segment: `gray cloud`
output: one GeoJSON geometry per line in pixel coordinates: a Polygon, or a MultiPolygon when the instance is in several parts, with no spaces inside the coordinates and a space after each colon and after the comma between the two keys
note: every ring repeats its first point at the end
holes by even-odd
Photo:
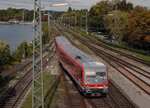
{"type": "MultiPolygon", "coordinates": [[[[42,6],[44,6],[46,10],[47,9],[48,9],[60,11],[66,11],[70,5],[72,8],[79,9],[90,9],[91,6],[95,4],[99,1],[102,1],[100,0],[41,0],[42,2],[42,6]],[[51,4],[60,3],[65,3],[63,2],[68,2],[69,4],[69,6],[57,7],[50,7],[51,4]]],[[[7,0],[3,1],[5,0],[0,0],[0,9],[7,9],[9,7],[18,8],[22,8],[33,9],[33,4],[34,0],[7,0]]],[[[126,0],[134,4],[135,5],[140,5],[150,7],[150,0],[126,0]]]]}
{"type": "MultiPolygon", "coordinates": [[[[87,8],[89,9],[92,5],[101,0],[40,0],[42,1],[41,5],[45,7],[45,9],[49,9],[58,10],[64,11],[68,9],[68,7],[71,6],[74,8],[78,9],[87,8]],[[51,4],[60,3],[65,3],[63,2],[68,2],[69,4],[69,6],[68,6],[60,7],[50,7],[51,4]]],[[[8,7],[19,8],[24,8],[33,9],[33,4],[34,0],[7,0],[3,1],[5,0],[0,0],[0,9],[7,9],[8,7]]]]}
{"type": "Polygon", "coordinates": [[[130,2],[134,4],[135,7],[135,5],[139,5],[143,6],[150,7],[150,0],[128,0],[126,1],[130,2]]]}

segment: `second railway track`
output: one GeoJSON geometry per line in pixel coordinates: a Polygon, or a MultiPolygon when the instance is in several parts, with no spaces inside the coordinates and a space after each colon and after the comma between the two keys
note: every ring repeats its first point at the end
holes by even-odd
{"type": "MultiPolygon", "coordinates": [[[[26,71],[26,75],[25,73],[23,77],[22,75],[22,78],[11,88],[10,89],[5,95],[1,97],[0,102],[0,107],[3,108],[15,108],[20,104],[21,100],[25,95],[27,91],[28,91],[31,86],[32,82],[32,68],[30,68],[26,71]]],[[[49,57],[48,56],[53,49],[54,51],[54,46],[47,54],[43,56],[43,64],[44,62],[43,66],[46,66],[47,57],[50,59],[52,59],[55,54],[55,52],[49,57]]],[[[39,61],[38,64],[40,63],[39,61]]],[[[39,71],[38,69],[37,71],[39,71]]]]}

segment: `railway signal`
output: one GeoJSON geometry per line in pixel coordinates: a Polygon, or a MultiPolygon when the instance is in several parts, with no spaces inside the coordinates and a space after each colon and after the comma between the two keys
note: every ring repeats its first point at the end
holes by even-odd
{"type": "Polygon", "coordinates": [[[49,59],[47,57],[47,64],[46,62],[47,68],[49,68],[48,63],[49,59]]]}

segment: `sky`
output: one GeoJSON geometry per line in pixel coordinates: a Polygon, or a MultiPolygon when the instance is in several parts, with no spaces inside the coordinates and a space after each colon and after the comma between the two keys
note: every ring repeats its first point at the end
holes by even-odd
{"type": "MultiPolygon", "coordinates": [[[[102,1],[100,0],[41,0],[42,7],[46,7],[43,9],[46,9],[47,11],[47,9],[59,11],[64,11],[68,10],[68,7],[70,6],[71,7],[77,9],[90,9],[92,5],[96,4],[98,1],[102,1]],[[60,3],[65,3],[63,2],[68,2],[69,4],[70,5],[68,6],[58,7],[52,7],[49,5],[60,3]]],[[[16,8],[20,9],[21,8],[31,9],[29,10],[33,9],[34,1],[35,0],[0,0],[0,9],[7,9],[9,7],[16,8]]],[[[140,5],[145,6],[150,8],[150,0],[126,0],[129,2],[133,3],[135,5],[140,5]]]]}

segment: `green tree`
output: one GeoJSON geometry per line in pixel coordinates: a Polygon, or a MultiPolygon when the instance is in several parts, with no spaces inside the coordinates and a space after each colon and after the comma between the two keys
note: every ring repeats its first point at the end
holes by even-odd
{"type": "Polygon", "coordinates": [[[43,33],[42,38],[43,44],[45,44],[49,42],[50,38],[49,34],[48,33],[48,25],[49,24],[45,23],[43,25],[42,31],[43,33]]]}
{"type": "Polygon", "coordinates": [[[0,40],[0,70],[1,70],[6,67],[3,67],[10,64],[10,50],[9,45],[5,43],[5,42],[0,40]]]}
{"type": "MultiPolygon", "coordinates": [[[[7,21],[14,18],[21,20],[22,20],[22,16],[23,10],[16,9],[10,8],[6,9],[8,10],[0,10],[0,21],[7,21]]],[[[25,20],[28,21],[32,21],[33,19],[33,10],[31,11],[26,11],[25,14],[25,20]]]]}
{"type": "Polygon", "coordinates": [[[148,49],[150,47],[148,43],[147,45],[146,42],[150,42],[148,41],[145,42],[145,40],[149,40],[150,32],[150,10],[148,8],[139,6],[136,6],[133,10],[133,11],[129,16],[129,18],[127,22],[127,32],[126,41],[131,45],[137,48],[141,48],[148,49]]]}
{"type": "Polygon", "coordinates": [[[7,20],[8,20],[14,17],[15,13],[15,12],[12,8],[8,8],[7,11],[7,20]]]}
{"type": "Polygon", "coordinates": [[[72,8],[70,6],[68,9],[69,14],[71,11],[72,13],[72,8]]]}
{"type": "Polygon", "coordinates": [[[28,45],[27,41],[22,42],[20,45],[19,45],[17,50],[13,52],[12,57],[14,62],[15,61],[19,61],[19,63],[22,59],[23,55],[23,50],[26,50],[25,51],[25,56],[28,57],[32,54],[32,46],[30,44],[28,45]],[[23,49],[23,48],[24,48],[25,49],[23,49]]]}
{"type": "Polygon", "coordinates": [[[90,28],[95,28],[96,29],[97,28],[104,29],[104,15],[105,15],[109,14],[107,13],[110,12],[112,8],[112,4],[109,3],[109,1],[101,1],[103,2],[98,2],[96,5],[92,6],[92,7],[89,12],[89,24],[90,28]]]}
{"type": "MultiPolygon", "coordinates": [[[[128,1],[128,4],[126,0],[122,0],[122,1],[117,3],[118,10],[129,12],[132,12],[133,8],[133,4],[129,2],[128,1]]],[[[115,8],[115,7],[114,6],[114,8],[115,8]]]]}
{"type": "MultiPolygon", "coordinates": [[[[124,38],[126,35],[126,30],[127,24],[126,23],[128,19],[128,15],[129,13],[128,12],[118,11],[117,12],[117,37],[115,37],[117,40],[121,42],[124,38]]],[[[110,12],[108,15],[106,15],[104,19],[105,23],[104,22],[105,26],[105,27],[109,33],[109,36],[111,39],[114,34],[114,21],[115,11],[110,12]]]]}

